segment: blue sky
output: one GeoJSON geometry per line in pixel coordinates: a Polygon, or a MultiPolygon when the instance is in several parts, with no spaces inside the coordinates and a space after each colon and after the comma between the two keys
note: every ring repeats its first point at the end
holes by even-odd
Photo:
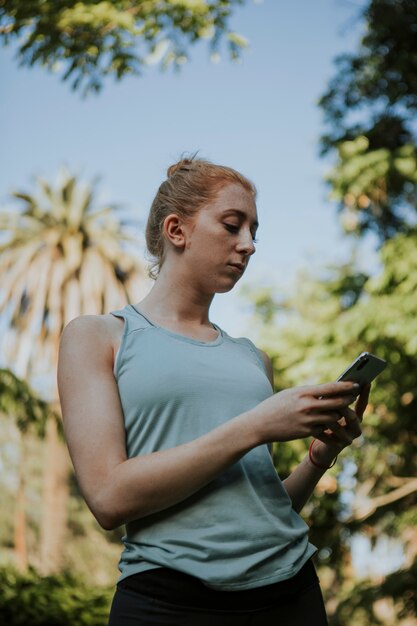
{"type": "MultiPolygon", "coordinates": [[[[122,204],[140,220],[145,221],[154,195],[169,165],[177,160],[183,151],[199,151],[199,155],[236,168],[253,180],[258,188],[259,242],[247,272],[232,292],[216,296],[210,312],[211,319],[233,335],[250,334],[248,309],[239,294],[240,285],[274,285],[277,290],[291,284],[298,270],[304,267],[317,268],[324,264],[348,259],[351,242],[341,235],[334,204],[328,201],[323,177],[330,164],[318,157],[318,138],[323,129],[322,116],[316,103],[334,72],[332,61],[337,54],[355,50],[362,26],[353,20],[361,4],[340,0],[295,0],[288,2],[265,0],[238,8],[231,22],[234,29],[249,39],[251,48],[244,52],[240,64],[232,63],[224,53],[219,63],[210,62],[207,44],[202,43],[191,49],[191,59],[178,74],[151,66],[141,78],[128,78],[119,83],[107,82],[101,94],[84,100],[56,75],[43,70],[18,68],[13,48],[0,48],[0,76],[2,87],[0,130],[2,139],[3,163],[0,172],[0,201],[2,206],[10,205],[9,192],[16,188],[34,192],[34,180],[37,175],[55,181],[60,166],[65,165],[87,183],[100,174],[99,201],[122,204]]],[[[367,240],[361,246],[363,263],[369,267],[375,264],[372,240],[367,240]]]]}

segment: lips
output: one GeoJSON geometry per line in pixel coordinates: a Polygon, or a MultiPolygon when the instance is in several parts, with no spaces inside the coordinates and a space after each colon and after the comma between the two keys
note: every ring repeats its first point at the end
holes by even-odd
{"type": "Polygon", "coordinates": [[[231,265],[231,266],[236,268],[242,272],[244,271],[245,267],[243,264],[239,264],[237,263],[235,264],[228,264],[231,265]]]}

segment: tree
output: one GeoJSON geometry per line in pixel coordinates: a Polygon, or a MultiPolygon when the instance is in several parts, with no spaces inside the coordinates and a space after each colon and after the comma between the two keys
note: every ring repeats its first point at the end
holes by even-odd
{"type": "MultiPolygon", "coordinates": [[[[337,465],[322,479],[305,513],[312,528],[312,540],[319,548],[320,575],[325,589],[331,626],[359,626],[415,623],[417,612],[415,581],[417,566],[417,481],[415,476],[417,441],[415,374],[417,366],[417,324],[415,314],[417,303],[417,193],[417,160],[415,114],[417,106],[417,4],[412,0],[369,0],[358,15],[367,24],[357,53],[338,57],[336,73],[320,101],[328,131],[321,139],[322,154],[337,157],[328,179],[333,198],[338,200],[344,230],[358,238],[371,231],[377,234],[381,268],[375,276],[359,271],[354,260],[314,276],[305,273],[300,276],[290,295],[276,300],[272,293],[254,292],[255,312],[262,324],[259,341],[272,357],[277,388],[334,380],[361,351],[368,350],[386,359],[389,365],[373,386],[370,406],[363,423],[364,437],[341,456],[337,465]],[[359,534],[368,537],[373,546],[383,537],[389,537],[403,547],[403,561],[396,571],[360,580],[352,567],[352,543],[359,534]],[[280,324],[274,324],[276,312],[280,315],[280,324]]],[[[306,452],[307,444],[302,441],[275,446],[275,459],[281,474],[285,476],[306,452]]]]}
{"type": "Polygon", "coordinates": [[[0,415],[12,417],[22,435],[21,440],[21,453],[19,461],[19,480],[15,505],[14,541],[16,556],[16,564],[19,569],[26,570],[28,563],[26,541],[26,499],[25,495],[26,485],[26,452],[24,435],[33,430],[38,437],[45,438],[46,426],[48,418],[55,420],[58,433],[62,438],[63,434],[62,425],[57,414],[52,412],[47,402],[37,397],[37,396],[25,381],[20,380],[11,370],[0,368],[0,415]]]}
{"type": "Polygon", "coordinates": [[[10,416],[15,420],[16,424],[21,432],[24,433],[31,429],[40,437],[44,439],[46,431],[46,425],[48,418],[55,419],[57,424],[57,429],[61,438],[63,434],[62,424],[57,414],[52,411],[48,403],[40,398],[36,394],[25,381],[21,380],[10,370],[4,368],[0,368],[0,413],[10,416]]]}
{"type": "Polygon", "coordinates": [[[64,572],[49,576],[40,576],[32,567],[25,573],[18,572],[11,568],[0,567],[0,622],[9,626],[60,626],[103,626],[107,623],[114,592],[114,586],[105,588],[94,588],[89,577],[69,572],[64,572]]]}
{"type": "MultiPolygon", "coordinates": [[[[262,309],[255,309],[261,325],[258,341],[272,357],[277,390],[296,385],[333,381],[361,351],[368,350],[388,360],[388,367],[373,384],[370,404],[363,421],[363,437],[342,453],[336,466],[324,476],[304,513],[311,528],[311,539],[319,549],[319,562],[332,626],[376,626],[387,612],[395,616],[389,623],[399,624],[417,614],[417,604],[414,591],[417,562],[417,481],[415,474],[417,459],[417,396],[415,390],[415,373],[417,369],[417,229],[410,233],[397,236],[383,245],[380,252],[381,268],[377,275],[370,277],[357,270],[353,261],[327,270],[318,276],[301,273],[290,295],[275,302],[275,308],[280,310],[280,324],[263,324],[262,313],[265,307],[265,293],[260,293],[262,309]],[[403,547],[404,560],[400,568],[388,576],[379,575],[368,580],[358,580],[352,564],[352,543],[360,532],[374,544],[382,537],[388,537],[403,547]]],[[[281,476],[286,476],[306,452],[308,442],[299,441],[275,445],[275,461],[281,476]]],[[[256,306],[258,295],[256,291],[251,297],[256,306]]],[[[271,307],[275,301],[270,293],[271,307]]]]}
{"type": "Polygon", "coordinates": [[[244,38],[228,28],[229,19],[235,6],[243,4],[244,0],[135,0],[84,0],[80,1],[68,0],[0,0],[0,35],[6,45],[19,38],[18,56],[21,65],[32,66],[39,63],[51,70],[63,65],[63,80],[72,79],[72,89],[83,88],[83,94],[100,91],[104,78],[112,75],[117,81],[129,74],[140,74],[147,63],[159,59],[163,67],[173,65],[177,68],[188,59],[187,47],[202,39],[209,40],[212,52],[218,50],[222,39],[226,39],[231,57],[235,59],[247,44],[244,38]]]}
{"type": "Polygon", "coordinates": [[[340,55],[336,60],[337,70],[319,104],[324,113],[328,132],[321,137],[322,154],[337,153],[337,161],[328,178],[334,199],[338,200],[345,231],[361,234],[371,230],[376,233],[381,243],[399,232],[405,232],[416,223],[417,159],[415,115],[417,108],[417,3],[413,0],[369,0],[358,16],[367,24],[357,53],[340,55]]]}
{"type": "MultiPolygon", "coordinates": [[[[0,227],[9,238],[0,247],[0,272],[3,277],[0,304],[0,311],[9,327],[3,341],[3,356],[15,374],[24,380],[35,381],[44,376],[42,394],[48,398],[54,411],[59,412],[55,379],[59,339],[64,326],[73,318],[85,314],[100,314],[121,306],[139,296],[140,283],[144,273],[138,259],[126,246],[130,242],[137,246],[137,239],[127,232],[128,221],[119,215],[121,207],[113,205],[95,208],[94,187],[82,186],[67,171],[62,170],[61,179],[55,189],[42,179],[37,180],[41,190],[39,197],[23,192],[16,192],[12,195],[23,203],[22,211],[5,210],[0,215],[0,227]]],[[[43,512],[41,534],[41,558],[44,572],[59,570],[65,527],[68,486],[69,458],[66,448],[59,440],[55,420],[48,420],[46,427],[46,451],[43,512]]]]}

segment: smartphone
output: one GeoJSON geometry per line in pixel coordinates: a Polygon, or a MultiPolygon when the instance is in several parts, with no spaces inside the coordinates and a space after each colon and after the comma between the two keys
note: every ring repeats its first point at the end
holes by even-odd
{"type": "Polygon", "coordinates": [[[337,381],[345,381],[358,382],[361,386],[371,383],[385,368],[388,362],[368,352],[364,352],[359,355],[337,379],[337,381]]]}

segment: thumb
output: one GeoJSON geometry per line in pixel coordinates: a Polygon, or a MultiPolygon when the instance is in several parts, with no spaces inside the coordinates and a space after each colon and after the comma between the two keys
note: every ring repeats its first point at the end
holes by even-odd
{"type": "Polygon", "coordinates": [[[362,418],[367,406],[370,393],[371,385],[369,384],[364,385],[356,402],[355,407],[355,411],[359,418],[362,418]]]}

